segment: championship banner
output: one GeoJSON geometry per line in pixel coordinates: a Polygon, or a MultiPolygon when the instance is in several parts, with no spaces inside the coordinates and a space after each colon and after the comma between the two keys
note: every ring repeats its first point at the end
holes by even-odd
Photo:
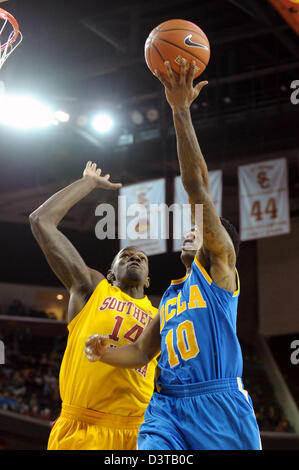
{"type": "Polygon", "coordinates": [[[165,201],[165,179],[159,179],[126,186],[121,188],[118,203],[118,223],[119,227],[118,236],[120,240],[120,250],[130,245],[137,246],[147,254],[147,256],[158,254],[165,253],[167,249],[167,230],[166,221],[167,209],[165,201]]]}
{"type": "MultiPolygon", "coordinates": [[[[183,243],[184,235],[190,230],[191,220],[191,212],[189,208],[189,217],[180,217],[180,212],[173,212],[173,223],[174,233],[178,233],[181,235],[178,237],[173,237],[173,252],[181,251],[182,241],[183,243]]],[[[210,192],[219,217],[221,217],[222,211],[222,170],[216,170],[214,171],[209,171],[210,192]]],[[[181,180],[181,176],[177,176],[174,181],[174,198],[175,204],[181,207],[184,207],[189,204],[188,196],[184,188],[181,180]]]]}
{"type": "Polygon", "coordinates": [[[239,190],[240,228],[240,237],[242,241],[267,237],[289,233],[290,229],[289,202],[288,188],[287,165],[286,159],[283,158],[264,162],[242,166],[238,168],[239,190]]]}

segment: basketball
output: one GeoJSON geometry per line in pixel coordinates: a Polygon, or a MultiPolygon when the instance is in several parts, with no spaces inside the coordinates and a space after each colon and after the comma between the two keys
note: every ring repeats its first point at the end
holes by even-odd
{"type": "Polygon", "coordinates": [[[195,60],[197,68],[194,78],[200,76],[204,71],[210,59],[210,49],[209,40],[201,28],[189,21],[178,19],[173,19],[162,23],[151,31],[145,43],[145,56],[146,64],[154,75],[155,68],[165,75],[165,67],[164,62],[169,61],[172,68],[175,73],[179,74],[180,70],[180,66],[183,58],[187,60],[187,69],[191,62],[195,60]]]}

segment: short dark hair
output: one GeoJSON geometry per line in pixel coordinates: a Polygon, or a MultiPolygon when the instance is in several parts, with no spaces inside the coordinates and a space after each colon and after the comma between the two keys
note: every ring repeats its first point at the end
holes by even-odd
{"type": "Polygon", "coordinates": [[[110,269],[113,269],[114,264],[117,257],[119,253],[125,250],[126,250],[130,249],[135,248],[140,251],[146,256],[147,256],[145,252],[141,249],[138,247],[134,245],[130,245],[125,247],[120,250],[119,251],[115,256],[112,261],[110,269]]]}
{"type": "MultiPolygon", "coordinates": [[[[128,249],[135,248],[139,250],[147,256],[145,252],[137,247],[137,246],[132,245],[121,249],[114,257],[111,264],[109,271],[111,270],[112,272],[114,265],[115,261],[119,253],[123,251],[124,250],[128,249]]],[[[111,278],[108,273],[107,275],[107,279],[109,283],[113,285],[113,281],[112,283],[111,278]]]]}
{"type": "Polygon", "coordinates": [[[237,258],[239,254],[240,240],[239,234],[235,227],[231,222],[226,219],[222,217],[220,217],[221,222],[224,227],[230,236],[233,243],[236,255],[237,258]]]}

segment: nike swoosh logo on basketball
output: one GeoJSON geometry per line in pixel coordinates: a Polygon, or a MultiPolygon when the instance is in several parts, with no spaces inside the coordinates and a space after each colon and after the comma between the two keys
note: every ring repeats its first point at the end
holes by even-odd
{"type": "Polygon", "coordinates": [[[192,36],[192,34],[190,34],[184,39],[184,43],[188,46],[193,46],[203,48],[201,49],[209,50],[209,48],[205,45],[198,43],[194,42],[191,40],[192,36]]]}

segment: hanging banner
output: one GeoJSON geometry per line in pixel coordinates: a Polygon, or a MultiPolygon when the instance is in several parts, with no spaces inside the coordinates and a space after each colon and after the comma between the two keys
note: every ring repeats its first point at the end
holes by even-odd
{"type": "MultiPolygon", "coordinates": [[[[184,236],[190,229],[191,216],[191,212],[189,208],[189,219],[186,215],[186,210],[183,210],[185,217],[180,217],[180,212],[176,211],[173,212],[173,222],[174,234],[180,234],[180,236],[173,236],[173,252],[181,251],[182,241],[183,243],[184,236]]],[[[216,170],[214,171],[209,171],[210,190],[214,204],[216,208],[218,215],[221,216],[222,212],[222,170],[216,170]]],[[[174,198],[175,204],[181,207],[185,207],[189,203],[187,194],[184,188],[181,180],[181,176],[177,176],[174,181],[174,198]]]]}
{"type": "Polygon", "coordinates": [[[137,246],[147,254],[147,256],[164,253],[168,250],[166,240],[168,235],[167,231],[168,227],[167,222],[167,209],[165,201],[165,179],[159,179],[126,186],[121,188],[118,200],[118,237],[120,240],[120,250],[130,245],[137,246]]]}
{"type": "Polygon", "coordinates": [[[299,36],[299,0],[268,0],[278,12],[290,26],[299,36]]]}
{"type": "Polygon", "coordinates": [[[289,203],[287,165],[286,159],[283,158],[264,162],[242,166],[238,168],[239,190],[240,230],[240,236],[241,240],[249,240],[289,233],[290,229],[289,203]]]}

